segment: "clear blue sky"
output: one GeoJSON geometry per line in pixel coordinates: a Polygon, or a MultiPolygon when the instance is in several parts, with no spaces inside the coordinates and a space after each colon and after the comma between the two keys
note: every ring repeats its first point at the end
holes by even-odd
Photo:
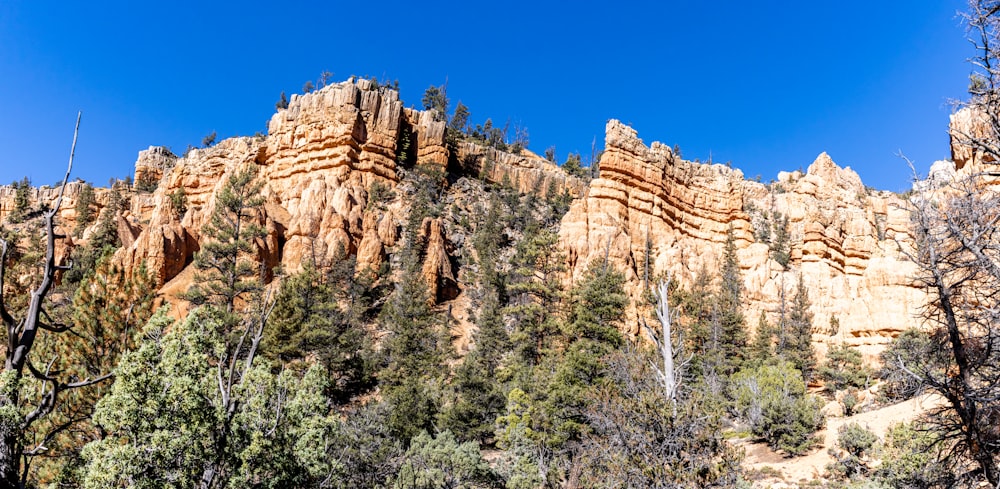
{"type": "Polygon", "coordinates": [[[663,1],[493,2],[193,2],[53,2],[3,0],[0,13],[0,183],[27,175],[37,184],[55,183],[65,166],[77,109],[84,113],[74,175],[99,184],[131,172],[136,153],[150,145],[167,145],[179,152],[214,130],[222,137],[263,132],[280,92],[300,92],[303,83],[329,69],[339,81],[353,74],[400,80],[403,101],[416,107],[426,86],[448,82],[448,96],[471,107],[473,122],[510,120],[527,127],[534,152],[554,145],[561,161],[570,150],[589,154],[592,139],[601,147],[606,119],[617,118],[634,126],[647,144],[655,140],[682,147],[684,157],[730,161],[749,177],[774,178],[779,170],[805,168],[822,151],[857,170],[868,185],[893,191],[908,188],[908,171],[894,153],[901,149],[923,169],[948,155],[948,100],[964,96],[970,67],[965,60],[973,54],[956,14],[964,1],[716,2],[663,1]]]}

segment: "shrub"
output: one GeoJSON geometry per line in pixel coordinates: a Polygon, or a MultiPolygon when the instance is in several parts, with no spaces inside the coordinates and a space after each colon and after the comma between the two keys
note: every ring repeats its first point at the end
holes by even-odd
{"type": "Polygon", "coordinates": [[[942,354],[940,350],[933,348],[931,338],[926,332],[913,328],[902,332],[880,356],[882,366],[876,374],[885,382],[880,391],[886,399],[893,402],[909,399],[919,394],[924,386],[922,380],[913,376],[922,377],[934,365],[944,365],[943,360],[939,360],[942,354]]]}
{"type": "Polygon", "coordinates": [[[801,373],[788,362],[782,362],[776,365],[763,365],[743,369],[734,376],[731,389],[735,409],[742,418],[749,423],[753,434],[765,440],[771,448],[785,451],[790,455],[801,455],[819,443],[814,433],[824,425],[825,420],[821,412],[822,402],[819,398],[806,394],[806,388],[801,373]]]}
{"type": "Polygon", "coordinates": [[[861,353],[854,349],[843,345],[839,345],[828,352],[826,362],[819,368],[819,376],[825,383],[828,390],[836,391],[848,388],[862,388],[866,386],[872,374],[870,369],[863,363],[861,353]]]}
{"type": "Polygon", "coordinates": [[[934,434],[912,423],[900,423],[890,427],[880,451],[882,463],[874,472],[874,478],[892,487],[930,487],[939,477],[947,472],[935,459],[931,449],[934,443],[934,434]]]}
{"type": "Polygon", "coordinates": [[[869,470],[865,457],[871,453],[878,440],[877,436],[865,427],[857,423],[850,423],[840,427],[837,443],[838,450],[830,449],[830,453],[836,461],[828,466],[828,470],[834,474],[846,478],[853,478],[867,474],[869,470]]]}

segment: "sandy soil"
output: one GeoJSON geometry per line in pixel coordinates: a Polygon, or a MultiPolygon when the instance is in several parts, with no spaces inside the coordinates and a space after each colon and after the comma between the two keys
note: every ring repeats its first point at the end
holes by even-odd
{"type": "Polygon", "coordinates": [[[839,427],[852,422],[861,424],[882,438],[892,425],[912,420],[920,414],[942,402],[941,398],[932,394],[926,394],[910,400],[848,417],[827,417],[827,428],[817,433],[824,441],[822,446],[803,456],[792,458],[787,458],[773,451],[764,444],[745,442],[739,443],[746,451],[745,467],[773,473],[772,477],[755,482],[755,487],[795,487],[799,484],[813,480],[822,479],[826,471],[825,467],[833,461],[827,450],[835,446],[839,427]]]}

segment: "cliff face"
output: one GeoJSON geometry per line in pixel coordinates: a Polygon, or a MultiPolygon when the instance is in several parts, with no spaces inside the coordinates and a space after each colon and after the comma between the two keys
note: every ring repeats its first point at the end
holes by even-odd
{"type": "MultiPolygon", "coordinates": [[[[322,267],[346,253],[356,256],[359,268],[379,268],[401,244],[401,230],[411,209],[404,198],[384,199],[385,194],[399,191],[403,173],[423,167],[509,184],[523,193],[570,195],[576,198],[561,223],[560,240],[572,277],[579,277],[591,261],[607,254],[626,274],[633,303],[626,329],[638,335],[638,305],[646,280],[668,271],[686,287],[703,266],[716,271],[729,227],[733,230],[743,271],[747,322],[753,326],[760,311],[776,315],[782,288],[790,301],[800,274],[810,291],[819,344],[845,342],[874,352],[894,334],[915,324],[914,314],[925,296],[910,284],[914,269],[898,250],[909,245],[907,203],[892,193],[867,190],[853,171],[839,167],[824,153],[805,172],[783,173],[769,185],[745,180],[741,172],[722,165],[699,164],[681,160],[664,144],[644,145],[634,130],[616,121],[609,121],[599,177],[587,184],[528,152],[516,156],[467,141],[449,148],[445,127],[431,112],[404,108],[395,91],[366,80],[352,80],[292,98],[287,109],[278,111],[270,120],[266,137],[228,139],[211,148],[193,150],[181,158],[154,146],[140,153],[135,170],[157,186],[151,193],[128,191],[131,207],[119,217],[119,233],[124,245],[115,258],[131,269],[144,261],[169,295],[186,289],[192,278],[190,262],[206,238],[201,234],[214,208],[216,197],[230,175],[251,163],[258,167],[266,203],[256,219],[269,233],[259,244],[260,260],[292,272],[313,259],[322,267]],[[789,216],[792,254],[787,270],[771,258],[768,245],[757,238],[774,222],[776,213],[789,216]],[[182,191],[186,205],[180,210],[174,204],[182,191]],[[830,330],[831,318],[836,318],[840,326],[830,330]]],[[[438,300],[450,300],[461,295],[462,281],[451,263],[461,251],[463,237],[437,218],[423,222],[421,235],[427,246],[422,271],[438,300]]],[[[74,201],[79,189],[71,184],[60,215],[64,229],[72,229],[75,220],[74,201]]],[[[0,219],[13,209],[13,188],[0,186],[0,219]]],[[[53,189],[33,189],[33,202],[50,202],[55,196],[53,189]]],[[[98,206],[107,205],[107,190],[97,189],[98,206]]]]}
{"type": "MultiPolygon", "coordinates": [[[[684,287],[692,282],[699,269],[718,270],[728,228],[732,228],[744,277],[747,323],[753,325],[762,309],[773,317],[779,312],[782,287],[791,301],[799,274],[809,289],[818,332],[813,339],[821,343],[848,343],[874,353],[895,334],[915,324],[913,313],[923,301],[923,293],[911,285],[914,269],[899,252],[898,242],[907,243],[908,216],[904,201],[892,193],[867,191],[854,171],[838,167],[824,152],[804,173],[781,173],[778,181],[769,185],[745,180],[741,172],[722,165],[697,164],[676,158],[668,146],[655,142],[647,148],[632,129],[612,120],[607,125],[606,148],[600,161],[600,174],[584,197],[575,201],[561,223],[560,238],[574,276],[580,276],[590,262],[607,254],[625,270],[634,304],[640,299],[644,280],[669,271],[684,287]],[[792,257],[787,270],[771,258],[769,245],[754,238],[774,221],[776,212],[789,217],[792,257]],[[836,317],[840,327],[828,331],[831,318],[836,317]]],[[[627,329],[638,335],[638,320],[633,309],[627,329]]]]}
{"type": "MultiPolygon", "coordinates": [[[[185,290],[194,276],[189,265],[205,239],[201,232],[213,212],[218,193],[231,174],[253,163],[266,184],[262,191],[266,203],[256,219],[269,233],[258,245],[261,261],[293,273],[309,260],[327,266],[345,253],[356,256],[359,269],[378,269],[399,244],[401,231],[410,207],[399,199],[382,206],[372,201],[374,189],[384,194],[394,191],[403,173],[422,166],[474,174],[489,182],[510,182],[524,192],[581,194],[586,185],[580,180],[566,175],[557,167],[531,155],[519,156],[463,142],[453,156],[445,140],[445,122],[436,121],[433,113],[404,108],[395,91],[366,80],[352,80],[292,98],[287,108],[271,116],[266,137],[230,138],[210,148],[192,150],[180,158],[157,146],[140,152],[136,162],[137,189],[125,191],[132,205],[120,218],[123,245],[115,259],[131,270],[143,262],[170,296],[185,290]],[[173,203],[182,193],[185,206],[178,210],[173,203]],[[138,178],[156,190],[143,192],[138,178]]],[[[422,268],[433,295],[448,298],[457,295],[457,281],[449,261],[455,249],[439,219],[425,222],[421,236],[427,243],[426,262],[422,268]]],[[[60,215],[63,229],[75,227],[74,199],[79,190],[75,184],[68,187],[60,215]]],[[[14,208],[14,189],[0,186],[0,219],[14,208]]],[[[52,202],[55,191],[33,189],[32,203],[52,202]]],[[[98,189],[98,208],[107,204],[106,190],[98,189]]],[[[64,243],[70,247],[84,243],[86,239],[64,243]]]]}

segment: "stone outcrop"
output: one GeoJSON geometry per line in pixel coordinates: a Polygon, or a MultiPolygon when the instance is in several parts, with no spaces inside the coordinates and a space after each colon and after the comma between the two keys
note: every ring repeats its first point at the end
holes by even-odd
{"type": "MultiPolygon", "coordinates": [[[[799,275],[810,290],[819,344],[843,342],[874,352],[892,336],[916,323],[913,314],[925,297],[909,280],[914,270],[898,250],[909,243],[906,202],[894,194],[867,189],[853,170],[838,167],[827,154],[821,154],[806,172],[783,173],[769,185],[745,180],[739,169],[684,161],[662,143],[643,144],[634,130],[614,120],[609,121],[599,177],[589,182],[568,175],[556,166],[528,152],[516,155],[464,141],[449,149],[445,125],[430,112],[404,108],[397,92],[368,80],[351,80],[291,98],[288,107],[271,116],[267,136],[230,138],[211,148],[191,150],[182,158],[155,146],[139,153],[135,171],[157,176],[155,192],[125,192],[132,206],[118,217],[117,226],[124,246],[115,258],[129,269],[144,261],[161,285],[169,282],[171,291],[184,291],[194,254],[205,243],[203,232],[228,177],[248,165],[257,166],[265,203],[255,219],[269,233],[259,244],[261,262],[293,272],[310,260],[324,267],[346,255],[356,256],[358,269],[383,267],[405,243],[402,229],[411,211],[400,184],[403,175],[415,167],[430,166],[495,183],[508,183],[520,192],[577,197],[561,224],[560,240],[572,277],[580,277],[590,262],[606,255],[627,274],[629,291],[637,305],[646,282],[668,271],[685,286],[701,268],[717,269],[728,229],[733,229],[743,273],[748,324],[754,324],[760,311],[775,316],[782,287],[790,298],[799,275]],[[787,270],[772,259],[768,244],[758,238],[779,212],[790,219],[792,258],[787,270]],[[840,327],[829,329],[833,317],[840,327]]],[[[463,282],[457,267],[466,237],[437,216],[424,220],[419,234],[426,242],[422,272],[436,300],[461,302],[463,282]]],[[[73,229],[79,184],[69,185],[60,215],[65,229],[73,229]]],[[[14,190],[0,186],[0,220],[13,210],[14,190]]],[[[56,196],[53,188],[32,189],[32,203],[50,202],[56,196]]],[[[638,335],[638,309],[632,305],[626,330],[638,335]]],[[[97,189],[98,206],[108,205],[109,190],[97,189]]],[[[935,174],[947,180],[953,167],[941,163],[935,174]]],[[[965,120],[955,115],[953,125],[965,120]]]]}
{"type": "Polygon", "coordinates": [[[949,132],[951,152],[951,158],[958,170],[968,167],[978,167],[985,163],[993,163],[995,158],[967,143],[974,139],[984,138],[990,136],[992,131],[988,120],[981,111],[977,110],[973,107],[964,107],[950,115],[949,132]]]}
{"type": "MultiPolygon", "coordinates": [[[[839,167],[824,153],[804,172],[782,173],[772,185],[746,181],[740,171],[721,165],[696,164],[676,157],[667,145],[655,142],[647,148],[632,129],[612,119],[607,126],[606,147],[600,162],[600,174],[584,197],[574,202],[561,224],[560,239],[574,277],[579,277],[592,261],[607,255],[625,271],[634,303],[641,297],[644,280],[669,272],[683,284],[690,284],[701,267],[717,271],[728,229],[732,228],[743,273],[748,323],[754,324],[760,310],[775,316],[782,286],[790,298],[800,274],[810,291],[817,329],[823,331],[835,316],[840,328],[815,335],[816,341],[841,342],[869,348],[872,353],[900,331],[916,324],[912,314],[923,301],[922,292],[912,286],[913,267],[899,252],[897,241],[907,242],[908,215],[903,201],[893,193],[869,191],[854,171],[839,167]],[[754,237],[774,220],[775,212],[789,217],[792,240],[792,259],[787,270],[771,258],[769,246],[754,237]]],[[[638,335],[638,311],[632,310],[627,330],[638,335]]]]}

